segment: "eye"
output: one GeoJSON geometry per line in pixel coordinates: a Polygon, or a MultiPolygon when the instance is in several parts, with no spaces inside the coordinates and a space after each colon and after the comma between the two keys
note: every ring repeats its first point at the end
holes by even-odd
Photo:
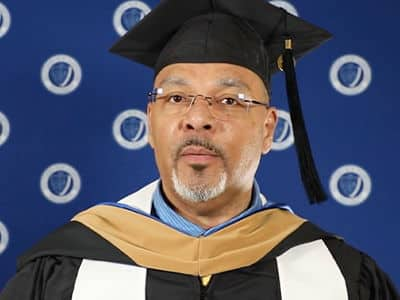
{"type": "Polygon", "coordinates": [[[234,98],[230,97],[226,97],[222,98],[220,102],[225,105],[230,106],[236,105],[238,104],[238,100],[234,98]]]}
{"type": "Polygon", "coordinates": [[[185,99],[186,98],[182,95],[178,94],[173,94],[169,95],[167,99],[168,99],[168,102],[175,103],[180,103],[184,101],[185,99]]]}

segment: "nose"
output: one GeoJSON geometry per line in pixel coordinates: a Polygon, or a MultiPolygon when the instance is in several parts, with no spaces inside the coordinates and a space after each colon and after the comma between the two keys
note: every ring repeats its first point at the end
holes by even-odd
{"type": "Polygon", "coordinates": [[[196,97],[193,102],[191,106],[185,114],[183,120],[183,129],[187,131],[191,131],[192,130],[197,131],[201,131],[203,130],[208,131],[212,131],[215,126],[215,118],[211,114],[209,108],[209,102],[203,97],[196,97]]]}

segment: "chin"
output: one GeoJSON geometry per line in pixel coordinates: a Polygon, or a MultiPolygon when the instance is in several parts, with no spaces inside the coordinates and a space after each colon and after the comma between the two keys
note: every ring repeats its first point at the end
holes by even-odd
{"type": "Polygon", "coordinates": [[[183,199],[189,202],[199,203],[206,202],[213,199],[218,197],[220,195],[225,191],[227,183],[227,176],[226,172],[222,172],[217,179],[215,183],[203,182],[207,181],[199,178],[198,182],[192,182],[196,180],[195,175],[189,179],[191,183],[186,182],[179,177],[175,169],[173,169],[171,178],[175,192],[183,199]]]}

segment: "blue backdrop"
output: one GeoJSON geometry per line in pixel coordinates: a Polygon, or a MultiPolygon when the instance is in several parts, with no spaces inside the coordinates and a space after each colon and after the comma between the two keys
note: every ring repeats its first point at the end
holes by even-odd
{"type": "MultiPolygon", "coordinates": [[[[110,54],[107,50],[121,34],[158,3],[154,0],[124,2],[120,0],[87,1],[27,1],[1,0],[0,5],[0,290],[15,271],[15,258],[45,235],[67,221],[76,213],[99,202],[115,201],[157,177],[152,151],[146,142],[146,120],[143,114],[146,107],[146,93],[152,88],[152,71],[146,68],[110,54]]],[[[312,22],[330,30],[336,37],[298,63],[297,69],[304,111],[315,156],[324,185],[330,196],[329,202],[319,206],[309,206],[299,176],[291,129],[285,114],[287,107],[282,74],[273,79],[273,103],[282,110],[273,151],[263,158],[257,177],[263,191],[272,201],[288,203],[297,213],[342,236],[351,244],[369,253],[392,278],[396,285],[400,286],[399,249],[399,202],[397,198],[399,163],[398,88],[397,25],[400,2],[393,0],[377,1],[309,1],[291,0],[292,7],[285,1],[273,1],[312,22]]]]}

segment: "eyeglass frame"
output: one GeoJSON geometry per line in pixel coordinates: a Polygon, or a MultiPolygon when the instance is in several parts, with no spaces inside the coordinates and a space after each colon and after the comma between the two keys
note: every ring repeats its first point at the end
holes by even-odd
{"type": "MultiPolygon", "coordinates": [[[[248,99],[246,98],[244,93],[237,93],[238,98],[237,100],[241,101],[247,104],[247,109],[246,107],[247,113],[250,106],[255,106],[259,105],[268,108],[270,107],[269,103],[264,103],[254,99],[248,99]]],[[[210,106],[212,106],[213,102],[214,96],[208,96],[201,94],[197,94],[193,95],[191,94],[187,94],[184,92],[180,92],[193,100],[190,101],[189,109],[196,102],[197,98],[201,96],[201,97],[205,99],[210,106]]],[[[163,91],[163,88],[154,88],[152,91],[148,92],[148,100],[154,104],[157,100],[157,96],[162,95],[163,91]]],[[[165,97],[170,95],[168,93],[165,97]]]]}

